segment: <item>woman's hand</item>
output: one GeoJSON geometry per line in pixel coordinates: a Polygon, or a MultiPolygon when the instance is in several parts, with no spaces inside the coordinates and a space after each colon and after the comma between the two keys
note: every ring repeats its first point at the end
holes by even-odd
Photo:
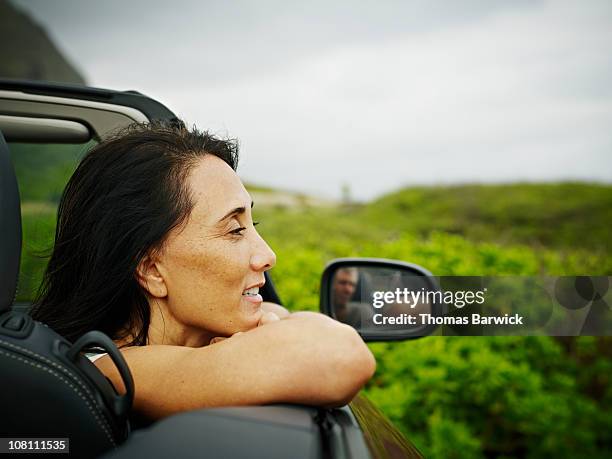
{"type": "Polygon", "coordinates": [[[258,322],[258,327],[261,326],[274,322],[279,321],[280,319],[278,315],[274,312],[264,312],[264,313],[260,319],[259,324],[258,322]]]}
{"type": "Polygon", "coordinates": [[[288,318],[291,314],[287,309],[280,305],[275,303],[269,302],[263,302],[260,307],[266,312],[271,312],[275,314],[281,319],[288,318]]]}
{"type": "MultiPolygon", "coordinates": [[[[274,312],[268,311],[269,312],[264,312],[258,323],[258,327],[274,322],[281,320],[278,315],[274,312]]],[[[214,344],[224,340],[229,339],[226,337],[215,337],[211,339],[210,344],[214,344]]],[[[243,334],[245,332],[238,332],[234,334],[229,338],[243,334]]],[[[279,307],[286,311],[287,310],[277,305],[273,305],[279,307]]],[[[274,303],[268,303],[272,305],[274,303]]]]}

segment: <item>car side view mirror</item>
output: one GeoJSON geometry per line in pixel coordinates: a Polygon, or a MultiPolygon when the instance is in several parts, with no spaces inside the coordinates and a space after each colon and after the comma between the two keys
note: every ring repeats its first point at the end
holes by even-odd
{"type": "Polygon", "coordinates": [[[322,276],[320,296],[320,311],[325,314],[356,329],[365,342],[413,339],[429,335],[438,327],[429,324],[423,319],[426,315],[443,316],[443,305],[431,299],[436,297],[426,293],[441,291],[437,281],[431,273],[421,266],[394,260],[370,258],[344,258],[332,260],[326,267],[322,276]]]}

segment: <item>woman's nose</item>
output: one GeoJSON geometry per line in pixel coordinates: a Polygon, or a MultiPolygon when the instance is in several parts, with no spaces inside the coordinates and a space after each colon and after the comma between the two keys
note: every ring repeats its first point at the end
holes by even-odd
{"type": "Polygon", "coordinates": [[[271,269],[276,263],[276,256],[274,252],[264,240],[261,236],[257,235],[258,240],[255,246],[255,249],[251,257],[250,263],[253,270],[258,271],[265,271],[271,269]]]}

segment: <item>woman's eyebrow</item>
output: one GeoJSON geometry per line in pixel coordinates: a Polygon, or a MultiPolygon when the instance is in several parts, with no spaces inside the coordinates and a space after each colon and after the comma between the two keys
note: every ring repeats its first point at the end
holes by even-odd
{"type": "MultiPolygon", "coordinates": [[[[240,207],[237,207],[231,210],[221,218],[218,222],[218,223],[222,222],[227,219],[236,215],[239,215],[244,213],[246,209],[245,205],[240,207]]],[[[254,204],[254,201],[251,201],[251,206],[249,207],[253,208],[254,204]]]]}

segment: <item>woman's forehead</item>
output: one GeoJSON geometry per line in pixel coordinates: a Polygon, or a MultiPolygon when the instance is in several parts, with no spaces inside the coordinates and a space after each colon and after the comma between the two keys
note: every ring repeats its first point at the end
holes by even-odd
{"type": "Polygon", "coordinates": [[[201,159],[188,176],[188,184],[194,203],[194,207],[192,211],[192,216],[205,219],[209,225],[216,223],[232,209],[244,206],[251,208],[251,198],[235,171],[224,161],[212,155],[207,155],[201,159]]]}

